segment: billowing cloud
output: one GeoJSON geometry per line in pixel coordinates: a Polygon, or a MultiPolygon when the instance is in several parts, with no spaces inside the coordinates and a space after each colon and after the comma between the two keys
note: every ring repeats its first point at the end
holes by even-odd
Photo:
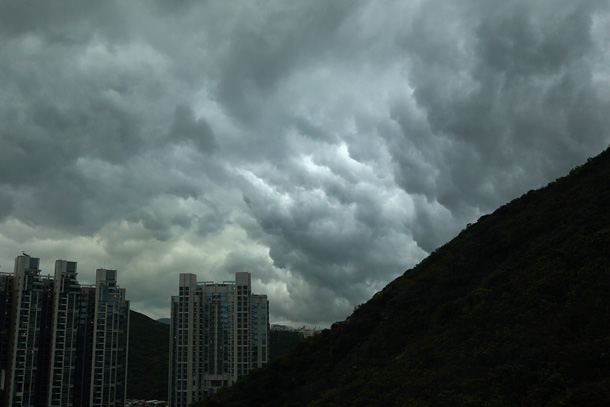
{"type": "Polygon", "coordinates": [[[606,148],[610,139],[610,11],[606,2],[597,0],[469,1],[321,1],[224,2],[220,1],[53,3],[32,0],[0,4],[0,267],[10,272],[14,258],[23,250],[42,259],[44,272],[50,273],[57,257],[78,261],[80,281],[91,282],[96,267],[116,268],[135,309],[156,317],[168,316],[169,296],[176,293],[179,272],[194,272],[203,280],[231,280],[236,271],[251,271],[255,291],[270,295],[272,322],[326,326],[348,315],[352,309],[477,218],[530,189],[544,185],[606,148]]]}

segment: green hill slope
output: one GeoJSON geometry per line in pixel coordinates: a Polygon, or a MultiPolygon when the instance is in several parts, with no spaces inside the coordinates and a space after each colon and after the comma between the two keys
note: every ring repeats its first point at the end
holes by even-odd
{"type": "Polygon", "coordinates": [[[271,330],[269,337],[270,354],[269,356],[271,360],[276,358],[280,356],[296,346],[300,342],[304,339],[301,333],[292,331],[275,331],[271,330]]]}
{"type": "Polygon", "coordinates": [[[606,406],[610,397],[610,152],[606,152],[539,191],[531,191],[470,226],[415,267],[394,281],[355,311],[352,316],[316,337],[303,341],[285,355],[197,406],[579,406],[606,406]]]}
{"type": "Polygon", "coordinates": [[[138,312],[130,311],[130,330],[128,364],[127,399],[167,400],[168,382],[169,344],[169,325],[156,321],[138,312]]]}

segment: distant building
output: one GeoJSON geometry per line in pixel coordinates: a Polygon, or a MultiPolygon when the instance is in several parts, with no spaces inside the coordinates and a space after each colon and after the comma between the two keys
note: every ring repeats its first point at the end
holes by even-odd
{"type": "Polygon", "coordinates": [[[305,338],[308,338],[316,335],[320,333],[322,331],[318,329],[314,327],[314,328],[304,326],[302,327],[297,329],[300,334],[305,338]]]}
{"type": "Polygon", "coordinates": [[[222,387],[233,384],[238,378],[267,363],[269,354],[269,307],[266,295],[255,295],[251,293],[251,274],[244,272],[237,272],[234,281],[226,281],[222,283],[206,282],[197,282],[195,274],[179,274],[179,295],[171,298],[169,396],[169,406],[174,407],[186,407],[193,402],[212,394],[222,387]]]}
{"type": "Polygon", "coordinates": [[[0,397],[1,405],[16,407],[68,406],[73,407],[95,406],[114,407],[125,405],[129,311],[129,302],[125,300],[125,290],[116,286],[116,270],[97,270],[96,286],[81,286],[77,280],[77,262],[56,260],[54,277],[40,275],[39,260],[25,254],[16,258],[14,274],[0,273],[0,397]]]}
{"type": "Polygon", "coordinates": [[[129,407],[165,407],[168,405],[167,401],[153,400],[127,400],[127,402],[126,406],[129,407]]]}
{"type": "Polygon", "coordinates": [[[286,325],[278,324],[272,324],[270,329],[272,330],[270,331],[280,331],[291,332],[295,332],[298,330],[297,329],[286,325]]]}
{"type": "Polygon", "coordinates": [[[310,327],[304,326],[297,328],[291,327],[286,325],[276,324],[272,324],[271,327],[271,331],[278,332],[282,331],[287,332],[298,332],[303,338],[307,338],[318,334],[322,331],[315,327],[310,327]]]}

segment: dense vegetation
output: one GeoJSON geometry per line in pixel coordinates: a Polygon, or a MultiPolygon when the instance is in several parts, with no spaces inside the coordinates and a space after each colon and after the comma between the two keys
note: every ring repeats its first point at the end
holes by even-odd
{"type": "Polygon", "coordinates": [[[274,359],[279,356],[296,346],[299,342],[303,340],[303,336],[300,332],[292,331],[270,331],[270,359],[274,359]]]}
{"type": "Polygon", "coordinates": [[[606,406],[610,396],[610,152],[606,152],[539,191],[531,191],[463,230],[457,237],[390,284],[346,319],[318,336],[303,341],[285,355],[196,406],[530,406],[606,406]]]}
{"type": "Polygon", "coordinates": [[[138,312],[130,311],[130,328],[128,366],[127,399],[167,400],[168,384],[169,344],[169,325],[156,321],[138,312]]]}

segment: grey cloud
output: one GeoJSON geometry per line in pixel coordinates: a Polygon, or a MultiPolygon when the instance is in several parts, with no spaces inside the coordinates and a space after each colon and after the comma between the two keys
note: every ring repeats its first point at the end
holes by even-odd
{"type": "Polygon", "coordinates": [[[192,0],[176,0],[171,3],[169,3],[163,0],[156,0],[153,2],[158,9],[158,11],[165,14],[166,13],[176,14],[192,12],[193,6],[198,4],[200,5],[206,1],[192,0]]]}
{"type": "Polygon", "coordinates": [[[270,281],[275,278],[276,274],[267,261],[262,257],[246,251],[233,250],[226,257],[221,268],[226,276],[224,279],[228,281],[233,280],[236,272],[240,272],[242,271],[249,272],[257,279],[265,281],[270,281]]]}
{"type": "MultiPolygon", "coordinates": [[[[342,291],[319,281],[312,281],[310,276],[298,275],[285,271],[279,271],[264,258],[247,252],[233,251],[226,258],[222,266],[224,279],[232,280],[235,272],[240,271],[251,272],[254,279],[254,292],[259,293],[256,288],[257,282],[261,281],[272,287],[276,283],[286,286],[288,298],[282,296],[280,301],[271,299],[272,306],[271,310],[275,321],[298,321],[311,324],[318,324],[323,323],[327,325],[338,319],[342,318],[350,309],[350,303],[369,293],[365,287],[355,288],[360,282],[346,284],[342,291]],[[345,298],[347,292],[351,300],[345,298]]],[[[330,277],[333,273],[332,268],[325,271],[330,277]]],[[[276,294],[272,292],[267,294],[276,294]]]]}
{"type": "Polygon", "coordinates": [[[87,44],[97,35],[102,35],[115,41],[125,38],[129,31],[128,8],[120,3],[105,0],[87,3],[75,1],[65,1],[61,3],[53,3],[37,0],[27,0],[25,1],[5,1],[0,6],[0,34],[15,36],[22,36],[31,33],[43,36],[49,43],[66,45],[70,46],[87,44]]]}
{"type": "Polygon", "coordinates": [[[407,113],[395,113],[407,140],[421,144],[421,127],[429,142],[427,147],[416,147],[421,157],[417,160],[397,156],[401,171],[398,175],[407,190],[438,197],[439,201],[457,214],[462,206],[477,207],[486,212],[523,191],[525,178],[534,179],[533,185],[540,185],[550,177],[557,176],[605,145],[607,137],[599,137],[609,124],[599,113],[608,105],[595,95],[590,76],[591,56],[594,52],[591,37],[591,15],[595,10],[595,2],[568,3],[564,8],[554,5],[546,8],[545,3],[516,2],[499,8],[483,7],[474,9],[475,13],[460,15],[461,23],[449,25],[462,36],[461,43],[447,39],[449,29],[434,33],[430,22],[443,15],[432,9],[437,6],[424,7],[423,14],[403,42],[407,52],[413,52],[415,64],[409,75],[418,106],[426,112],[427,124],[416,129],[407,113]],[[418,161],[423,164],[432,162],[438,173],[434,183],[421,184],[417,179],[427,179],[420,169],[409,175],[418,161]],[[539,168],[538,151],[554,155],[552,167],[539,168]],[[431,152],[428,147],[437,145],[436,151],[431,152]]]}
{"type": "Polygon", "coordinates": [[[325,2],[316,1],[304,3],[291,2],[278,4],[271,8],[248,7],[251,13],[241,14],[233,26],[229,48],[220,61],[221,73],[217,94],[224,104],[231,107],[231,112],[246,121],[257,121],[257,113],[252,108],[276,91],[278,86],[296,70],[304,69],[318,58],[327,58],[331,51],[328,47],[336,36],[336,32],[352,10],[353,3],[344,1],[331,4],[325,2]],[[261,23],[255,24],[256,19],[261,23]]]}
{"type": "Polygon", "coordinates": [[[226,221],[220,214],[215,213],[213,214],[207,214],[202,217],[198,218],[198,223],[197,232],[201,235],[205,236],[219,231],[224,225],[226,221]]]}
{"type": "MultiPolygon", "coordinates": [[[[135,2],[3,2],[0,7],[0,234],[10,249],[37,241],[27,234],[44,236],[46,253],[72,247],[82,249],[83,262],[96,263],[109,256],[124,266],[121,277],[139,308],[157,313],[167,312],[166,289],[183,269],[221,280],[237,270],[250,270],[272,297],[272,316],[287,321],[328,323],[346,316],[355,306],[483,214],[530,189],[543,185],[603,149],[610,140],[610,89],[604,61],[608,61],[608,7],[605,1],[465,1],[392,2],[350,1],[269,2],[263,5],[246,1],[135,2]]],[[[10,255],[2,251],[1,263],[10,263],[10,255]]]]}
{"type": "Polygon", "coordinates": [[[329,173],[326,178],[318,178],[312,186],[300,185],[301,191],[295,193],[288,182],[274,183],[273,187],[278,194],[286,195],[285,199],[277,199],[252,190],[245,200],[266,235],[262,239],[270,248],[269,255],[273,260],[275,266],[300,276],[305,283],[315,287],[325,287],[335,293],[336,298],[352,303],[372,292],[375,280],[397,275],[403,270],[405,258],[415,262],[422,254],[415,246],[410,248],[399,247],[409,240],[408,232],[405,227],[406,219],[386,217],[383,212],[383,198],[375,187],[366,187],[368,180],[351,179],[339,170],[341,166],[328,164],[329,173]],[[406,251],[406,255],[397,257],[395,250],[406,251]]]}
{"type": "Polygon", "coordinates": [[[94,99],[86,110],[90,113],[85,116],[82,130],[88,135],[89,142],[88,151],[91,156],[98,157],[106,161],[113,163],[124,162],[129,158],[137,154],[137,150],[141,145],[139,130],[141,126],[137,121],[132,112],[130,112],[110,99],[111,98],[102,97],[94,99]]]}
{"type": "Polygon", "coordinates": [[[532,10],[533,6],[522,3],[502,9],[481,21],[476,30],[477,44],[475,49],[481,57],[481,63],[495,71],[504,73],[508,82],[517,78],[541,74],[547,75],[557,73],[561,68],[575,59],[582,58],[591,48],[592,42],[590,37],[592,2],[564,3],[560,5],[553,4],[552,10],[532,10]]]}
{"type": "Polygon", "coordinates": [[[214,132],[206,121],[202,118],[196,120],[193,112],[188,106],[177,106],[174,115],[174,120],[171,126],[169,135],[172,140],[191,140],[199,150],[203,152],[210,152],[214,150],[216,146],[214,132]]]}
{"type": "Polygon", "coordinates": [[[315,140],[322,141],[326,141],[330,143],[336,143],[340,141],[336,136],[332,134],[326,129],[321,128],[319,125],[305,118],[297,116],[293,118],[294,126],[298,133],[315,140]]]}
{"type": "Polygon", "coordinates": [[[187,215],[188,214],[182,213],[178,213],[171,217],[170,220],[172,224],[177,225],[185,229],[189,229],[192,224],[192,218],[187,215]]]}
{"type": "Polygon", "coordinates": [[[14,199],[11,195],[9,191],[3,190],[0,193],[0,222],[4,221],[7,217],[9,213],[11,213],[14,206],[14,199]]]}

